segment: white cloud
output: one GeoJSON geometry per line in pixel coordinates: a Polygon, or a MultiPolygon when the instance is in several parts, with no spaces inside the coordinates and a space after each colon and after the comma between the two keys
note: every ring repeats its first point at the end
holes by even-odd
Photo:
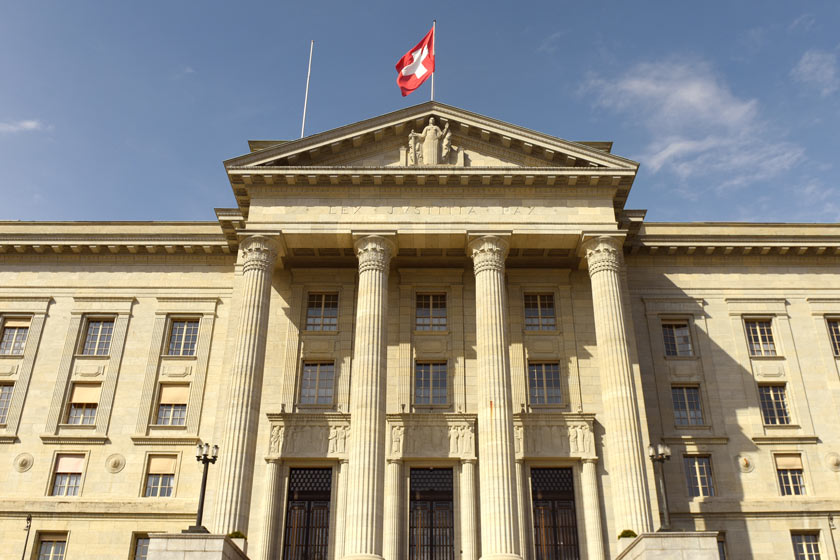
{"type": "Polygon", "coordinates": [[[567,33],[564,29],[551,34],[544,39],[543,40],[537,49],[538,52],[549,54],[554,54],[560,47],[560,41],[567,33]]]}
{"type": "Polygon", "coordinates": [[[43,130],[47,128],[40,120],[20,120],[19,121],[5,122],[0,122],[0,133],[12,133],[43,130]]]}
{"type": "Polygon", "coordinates": [[[816,22],[816,18],[812,14],[808,13],[804,13],[793,21],[788,27],[788,31],[792,31],[800,29],[804,31],[809,31],[813,27],[816,22]]]}
{"type": "Polygon", "coordinates": [[[837,56],[831,52],[816,50],[806,51],[791,72],[791,76],[804,85],[816,88],[823,97],[830,95],[840,89],[840,72],[838,68],[837,56]]]}

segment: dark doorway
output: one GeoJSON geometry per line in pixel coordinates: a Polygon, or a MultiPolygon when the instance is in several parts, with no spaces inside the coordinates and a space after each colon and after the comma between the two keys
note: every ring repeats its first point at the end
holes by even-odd
{"type": "Polygon", "coordinates": [[[533,508],[535,553],[537,560],[580,560],[574,496],[573,472],[571,468],[531,468],[531,476],[533,508]]]}
{"type": "Polygon", "coordinates": [[[284,539],[283,560],[324,560],[328,558],[330,506],[332,477],[332,469],[325,468],[296,469],[292,468],[289,477],[288,500],[284,539]]]}
{"type": "Polygon", "coordinates": [[[410,474],[409,560],[454,560],[453,472],[452,468],[411,468],[410,474]]]}

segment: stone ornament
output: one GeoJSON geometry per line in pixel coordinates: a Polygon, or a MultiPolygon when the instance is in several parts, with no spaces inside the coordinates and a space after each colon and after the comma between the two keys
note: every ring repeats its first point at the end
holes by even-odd
{"type": "Polygon", "coordinates": [[[402,454],[402,444],[404,432],[404,428],[401,426],[392,426],[391,430],[390,447],[391,454],[398,457],[402,454]]]}
{"type": "Polygon", "coordinates": [[[406,164],[410,166],[450,164],[454,158],[455,163],[463,165],[462,151],[451,145],[451,134],[448,121],[442,130],[436,125],[434,117],[430,117],[426,127],[419,134],[413,130],[409,133],[406,164]]]}
{"type": "Polygon", "coordinates": [[[825,456],[825,462],[829,469],[836,472],[840,472],[840,456],[836,453],[832,452],[825,456]]]}
{"type": "Polygon", "coordinates": [[[343,454],[346,450],[346,442],[349,436],[350,426],[332,426],[328,435],[329,448],[328,452],[331,454],[343,454]]]}
{"type": "Polygon", "coordinates": [[[466,458],[475,457],[474,435],[472,426],[466,425],[459,426],[449,426],[449,433],[450,444],[449,451],[450,456],[457,456],[466,458]]]}
{"type": "Polygon", "coordinates": [[[282,447],[284,436],[285,427],[277,424],[272,427],[269,444],[269,455],[279,455],[282,447]]]}
{"type": "Polygon", "coordinates": [[[34,464],[34,458],[32,454],[24,452],[20,454],[14,459],[13,463],[16,470],[21,473],[25,472],[31,469],[34,464]]]}
{"type": "Polygon", "coordinates": [[[387,272],[389,267],[390,259],[394,252],[394,247],[392,242],[380,236],[372,235],[361,238],[355,242],[355,249],[359,262],[359,274],[370,270],[382,272],[387,272]]]}
{"type": "Polygon", "coordinates": [[[257,270],[266,271],[272,268],[277,255],[276,243],[272,240],[266,237],[260,236],[253,236],[244,240],[240,246],[241,256],[243,263],[243,272],[247,272],[251,270],[257,270]]]}
{"type": "Polygon", "coordinates": [[[474,271],[477,276],[482,271],[490,270],[500,272],[504,272],[505,259],[508,252],[508,245],[507,241],[499,237],[493,236],[484,236],[470,243],[469,248],[474,264],[474,271]]]}
{"type": "Polygon", "coordinates": [[[583,424],[581,425],[576,425],[568,426],[569,449],[571,454],[589,454],[592,446],[592,434],[588,425],[583,424]]]}
{"type": "Polygon", "coordinates": [[[612,237],[602,236],[590,241],[585,244],[586,257],[590,276],[593,276],[599,272],[606,271],[618,272],[620,267],[619,252],[620,246],[618,241],[612,237]]]}
{"type": "Polygon", "coordinates": [[[742,473],[749,473],[753,471],[755,467],[755,461],[750,457],[745,455],[737,456],[737,462],[739,469],[742,473]]]}
{"type": "Polygon", "coordinates": [[[106,459],[105,463],[105,467],[107,471],[113,474],[120,473],[118,472],[122,471],[126,464],[126,460],[124,456],[120,454],[112,454],[106,459]]]}

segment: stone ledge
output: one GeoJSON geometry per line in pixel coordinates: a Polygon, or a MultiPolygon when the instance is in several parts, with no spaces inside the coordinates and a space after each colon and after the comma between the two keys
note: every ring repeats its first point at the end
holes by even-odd
{"type": "Polygon", "coordinates": [[[617,555],[615,560],[718,560],[717,538],[718,532],[660,532],[658,533],[644,533],[635,538],[622,552],[617,555]]]}
{"type": "Polygon", "coordinates": [[[249,560],[248,556],[244,553],[234,540],[224,535],[198,534],[180,533],[182,534],[151,534],[148,552],[147,560],[184,560],[198,558],[205,560],[249,560]]]}

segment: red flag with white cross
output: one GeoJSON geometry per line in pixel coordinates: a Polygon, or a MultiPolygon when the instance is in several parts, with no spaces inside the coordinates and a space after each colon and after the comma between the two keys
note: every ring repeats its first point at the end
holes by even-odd
{"type": "Polygon", "coordinates": [[[434,36],[435,28],[433,27],[420,42],[400,59],[395,66],[398,73],[397,82],[403,96],[410,94],[426,81],[433,73],[435,68],[434,47],[434,36]]]}

